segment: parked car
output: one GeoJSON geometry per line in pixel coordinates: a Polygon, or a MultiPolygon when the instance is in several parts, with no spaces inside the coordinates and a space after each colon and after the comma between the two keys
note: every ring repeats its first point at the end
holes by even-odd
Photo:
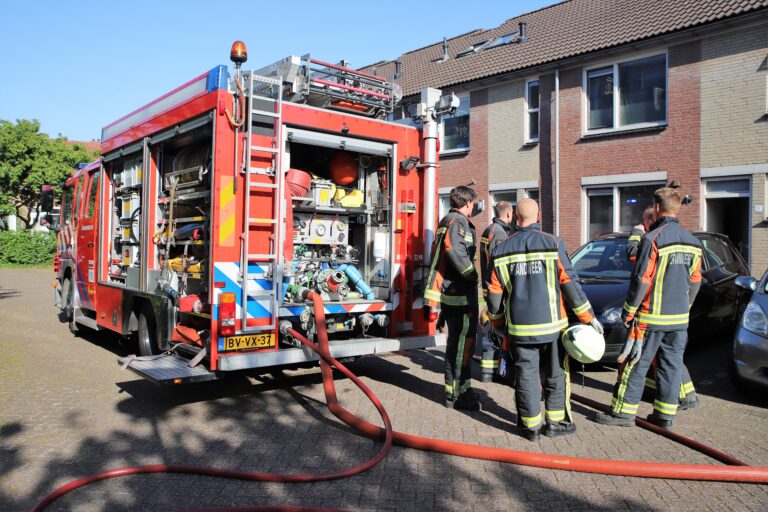
{"type": "MultiPolygon", "coordinates": [[[[605,328],[606,350],[602,362],[614,362],[621,351],[626,337],[626,330],[621,321],[621,311],[626,298],[634,263],[626,257],[627,233],[616,233],[600,237],[578,248],[572,255],[572,262],[579,276],[581,284],[594,309],[595,313],[605,328]]],[[[695,236],[701,241],[704,248],[702,262],[702,285],[691,310],[689,332],[689,340],[698,340],[715,336],[729,339],[745,303],[748,299],[748,293],[735,285],[736,276],[750,274],[746,261],[726,236],[707,232],[695,232],[695,236]]]]}
{"type": "Polygon", "coordinates": [[[735,333],[732,353],[731,376],[733,381],[738,385],[746,384],[764,388],[768,388],[768,269],[759,281],[751,277],[737,277],[736,285],[746,290],[751,295],[751,299],[746,306],[739,322],[735,333]]]}

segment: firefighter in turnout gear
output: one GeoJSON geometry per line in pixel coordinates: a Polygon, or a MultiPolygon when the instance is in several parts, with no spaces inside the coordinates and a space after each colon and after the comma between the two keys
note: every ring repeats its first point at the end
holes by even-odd
{"type": "MultiPolygon", "coordinates": [[[[483,232],[480,239],[480,261],[483,298],[487,301],[491,272],[491,255],[494,249],[506,240],[512,229],[513,214],[514,210],[511,203],[504,201],[500,201],[494,207],[495,216],[492,222],[483,232]]],[[[481,369],[481,382],[490,382],[499,366],[499,350],[501,341],[490,335],[483,335],[482,340],[481,369]]]]}
{"type": "Polygon", "coordinates": [[[658,217],[651,230],[642,239],[637,263],[633,272],[622,318],[638,334],[629,338],[624,353],[630,357],[614,390],[610,414],[600,413],[594,419],[599,423],[608,425],[633,426],[647,374],[654,358],[658,354],[656,369],[657,386],[653,412],[647,419],[661,427],[670,428],[677,412],[683,372],[683,355],[687,341],[689,310],[700,288],[702,247],[700,241],[679,225],[677,217],[681,204],[681,196],[675,188],[664,187],[654,193],[655,210],[658,217]]]}
{"type": "Polygon", "coordinates": [[[506,330],[512,349],[515,368],[515,394],[518,432],[528,440],[537,441],[544,423],[544,435],[553,437],[575,432],[570,406],[569,358],[559,343],[560,334],[568,325],[566,306],[571,309],[581,322],[590,324],[602,335],[603,329],[595,317],[591,306],[578,283],[567,254],[564,242],[556,236],[542,232],[538,221],[538,204],[530,199],[523,199],[517,206],[515,232],[493,251],[491,280],[488,291],[489,312],[495,324],[506,330]],[[543,387],[546,413],[542,415],[540,401],[543,387]]]}
{"type": "Polygon", "coordinates": [[[439,305],[448,330],[445,367],[445,407],[468,410],[480,410],[480,403],[471,388],[470,362],[473,354],[478,321],[478,296],[477,291],[478,275],[473,262],[476,253],[477,239],[474,226],[468,217],[473,210],[476,194],[470,187],[459,186],[452,189],[450,195],[451,210],[439,223],[432,249],[430,268],[425,295],[425,316],[439,305]]]}
{"type": "MultiPolygon", "coordinates": [[[[655,207],[649,207],[644,210],[642,217],[642,223],[635,226],[632,231],[628,240],[626,250],[629,261],[635,263],[638,255],[641,241],[644,234],[652,230],[652,226],[656,220],[656,214],[655,207]]],[[[678,405],[678,410],[685,410],[699,407],[698,398],[689,371],[684,364],[682,370],[683,371],[678,405]]],[[[645,386],[655,392],[657,388],[656,359],[653,360],[650,374],[645,380],[645,386]]],[[[620,366],[618,375],[619,379],[624,366],[620,366]]],[[[644,329],[644,325],[640,324],[637,329],[644,329]]]]}

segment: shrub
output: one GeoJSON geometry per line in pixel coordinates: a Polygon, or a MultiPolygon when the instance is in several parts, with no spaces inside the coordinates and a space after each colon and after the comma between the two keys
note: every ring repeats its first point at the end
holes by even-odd
{"type": "Polygon", "coordinates": [[[7,231],[0,232],[0,264],[10,264],[33,265],[41,264],[51,262],[55,256],[56,242],[56,237],[55,233],[41,233],[26,230],[17,232],[7,231]]]}

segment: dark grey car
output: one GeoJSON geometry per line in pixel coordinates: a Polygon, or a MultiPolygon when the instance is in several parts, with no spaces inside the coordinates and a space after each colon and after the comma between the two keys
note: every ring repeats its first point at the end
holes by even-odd
{"type": "MultiPolygon", "coordinates": [[[[690,339],[701,341],[706,340],[729,342],[733,329],[748,298],[746,291],[735,285],[736,277],[749,274],[749,267],[744,259],[726,236],[708,232],[694,232],[703,245],[702,285],[691,310],[689,330],[690,339]]],[[[614,362],[626,339],[626,331],[621,321],[621,310],[626,297],[634,264],[628,260],[626,253],[628,234],[616,233],[600,237],[577,249],[571,257],[575,269],[578,274],[582,287],[605,330],[606,350],[601,362],[614,362]]]]}
{"type": "Polygon", "coordinates": [[[748,290],[752,291],[752,296],[741,317],[734,338],[731,375],[737,384],[748,384],[768,388],[768,269],[759,281],[749,277],[739,277],[736,281],[737,285],[748,290]]]}

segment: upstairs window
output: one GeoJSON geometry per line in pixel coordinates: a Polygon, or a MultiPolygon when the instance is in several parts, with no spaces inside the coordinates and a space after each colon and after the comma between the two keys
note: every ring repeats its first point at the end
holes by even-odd
{"type": "Polygon", "coordinates": [[[534,80],[526,82],[525,106],[526,110],[525,125],[525,142],[532,143],[539,141],[539,84],[538,80],[534,80]]]}
{"type": "Polygon", "coordinates": [[[470,145],[470,93],[457,94],[460,101],[459,107],[453,116],[445,116],[441,125],[442,130],[441,153],[462,152],[469,151],[470,145]]]}
{"type": "Polygon", "coordinates": [[[584,74],[584,85],[586,92],[586,132],[597,132],[665,125],[667,121],[667,54],[665,54],[603,66],[586,70],[584,74]]]}

